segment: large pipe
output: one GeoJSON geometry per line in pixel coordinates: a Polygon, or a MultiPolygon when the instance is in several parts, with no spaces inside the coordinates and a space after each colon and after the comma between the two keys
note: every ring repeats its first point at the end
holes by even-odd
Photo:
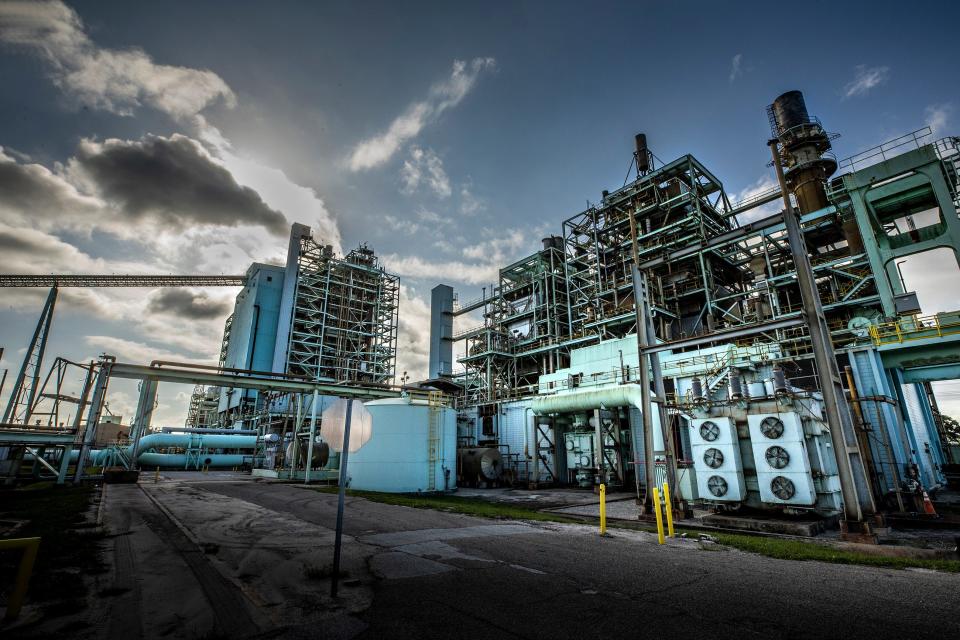
{"type": "MultiPolygon", "coordinates": [[[[640,384],[626,384],[614,387],[545,396],[539,396],[535,398],[531,406],[534,414],[541,415],[582,411],[590,411],[600,408],[631,406],[636,408],[643,414],[645,410],[642,400],[642,393],[640,384]]],[[[654,439],[653,450],[660,450],[664,449],[662,429],[652,428],[652,434],[654,439]]],[[[652,411],[651,418],[658,416],[658,412],[652,411]]]]}
{"type": "MultiPolygon", "coordinates": [[[[173,448],[198,450],[205,452],[201,457],[201,464],[213,467],[229,467],[240,466],[248,455],[234,454],[211,454],[207,451],[221,449],[255,449],[258,439],[255,435],[204,434],[181,433],[152,433],[141,438],[138,445],[131,444],[123,452],[129,457],[133,457],[135,445],[139,452],[137,456],[138,465],[147,467],[156,466],[186,467],[187,461],[185,454],[171,454],[161,453],[151,450],[173,448]],[[209,463],[204,461],[210,459],[209,463]]],[[[113,449],[100,449],[89,451],[89,461],[94,466],[102,466],[113,462],[113,449]]],[[[79,457],[79,451],[71,451],[68,459],[73,464],[79,457]]]]}

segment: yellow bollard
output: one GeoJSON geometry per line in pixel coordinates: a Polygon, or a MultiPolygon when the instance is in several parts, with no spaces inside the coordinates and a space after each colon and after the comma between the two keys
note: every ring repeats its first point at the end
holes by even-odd
{"type": "Polygon", "coordinates": [[[41,538],[35,537],[32,538],[0,540],[0,550],[23,548],[24,550],[15,580],[14,588],[8,600],[5,620],[12,620],[18,617],[32,572],[41,538]]]}
{"type": "Polygon", "coordinates": [[[159,466],[157,466],[155,471],[155,475],[154,482],[157,483],[158,483],[159,479],[159,474],[160,476],[159,470],[159,466]]]}
{"type": "Polygon", "coordinates": [[[605,494],[605,484],[600,484],[600,535],[606,535],[606,517],[605,494]]]}
{"type": "Polygon", "coordinates": [[[660,498],[660,494],[658,489],[654,486],[653,491],[653,506],[655,511],[656,525],[657,523],[658,543],[662,545],[665,542],[663,526],[663,522],[660,505],[661,505],[660,498]]]}
{"type": "Polygon", "coordinates": [[[669,487],[668,483],[664,482],[663,487],[663,491],[665,506],[665,512],[669,537],[675,537],[673,519],[672,506],[669,487]]]}

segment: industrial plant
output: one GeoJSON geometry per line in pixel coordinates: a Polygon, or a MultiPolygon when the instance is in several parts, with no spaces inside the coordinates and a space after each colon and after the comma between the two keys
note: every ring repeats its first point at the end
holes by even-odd
{"type": "Polygon", "coordinates": [[[326,423],[340,398],[364,401],[371,423],[346,469],[351,489],[420,494],[500,487],[618,491],[635,497],[640,520],[653,513],[653,488],[667,485],[675,517],[736,528],[738,518],[799,519],[838,529],[846,539],[872,543],[890,519],[925,517],[925,496],[944,486],[958,461],[945,433],[930,383],[960,377],[960,312],[926,314],[896,268],[902,257],[941,248],[960,253],[960,140],[920,130],[840,161],[831,152],[836,135],[809,113],[802,93],[790,90],[769,105],[769,150],[779,186],[739,202],[731,202],[721,180],[722,167],[708,168],[691,154],[664,162],[652,153],[645,134],[637,134],[629,178],[623,186],[599,185],[597,203],[561,221],[531,254],[499,269],[499,279],[475,299],[463,300],[451,286],[439,282],[431,291],[429,377],[421,381],[397,380],[400,281],[364,243],[340,256],[307,226],[293,224],[285,265],[253,263],[242,276],[0,275],[2,287],[49,287],[49,295],[19,369],[0,425],[0,475],[6,483],[46,477],[62,484],[94,477],[136,480],[136,471],[242,469],[256,477],[299,482],[336,482],[341,466],[340,447],[329,446],[340,424],[326,423]],[[241,286],[224,329],[218,365],[205,366],[166,361],[126,363],[106,354],[95,362],[44,361],[59,290],[64,287],[241,286]],[[183,426],[153,423],[160,384],[193,385],[183,426]],[[128,426],[118,427],[104,406],[111,380],[138,380],[140,399],[128,426]],[[62,383],[72,375],[85,380],[79,397],[64,393],[62,383]]]}

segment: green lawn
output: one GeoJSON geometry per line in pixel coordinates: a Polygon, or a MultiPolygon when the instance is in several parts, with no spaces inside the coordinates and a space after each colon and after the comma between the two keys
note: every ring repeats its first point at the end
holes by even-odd
{"type": "MultiPolygon", "coordinates": [[[[782,538],[731,533],[712,533],[708,534],[722,545],[774,558],[798,561],[812,560],[842,564],[852,564],[900,569],[907,568],[921,568],[960,573],[960,560],[903,558],[874,556],[858,552],[838,550],[824,544],[782,538]]],[[[496,503],[481,499],[444,495],[425,495],[397,494],[347,490],[348,495],[386,504],[416,508],[424,508],[488,518],[571,523],[592,522],[596,519],[569,517],[524,506],[496,503]]],[[[644,523],[633,523],[608,519],[608,527],[654,532],[655,529],[644,523]]],[[[694,539],[702,532],[692,529],[677,529],[678,533],[685,533],[694,539]]],[[[336,493],[337,487],[312,487],[319,492],[336,493]]]]}
{"type": "MultiPolygon", "coordinates": [[[[363,498],[374,502],[414,508],[431,509],[480,517],[500,519],[516,519],[568,523],[579,522],[579,520],[547,512],[542,512],[525,507],[491,502],[478,498],[469,498],[446,495],[431,495],[397,494],[376,492],[347,490],[347,495],[363,498]]],[[[337,494],[337,487],[311,487],[316,491],[337,494]]]]}

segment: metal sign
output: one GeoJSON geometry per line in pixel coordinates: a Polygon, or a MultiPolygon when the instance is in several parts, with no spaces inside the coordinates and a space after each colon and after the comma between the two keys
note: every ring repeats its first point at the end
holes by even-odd
{"type": "Polygon", "coordinates": [[[338,452],[343,450],[348,403],[352,403],[348,453],[355,453],[370,439],[371,433],[372,417],[361,401],[341,398],[334,402],[323,411],[321,433],[322,437],[328,444],[331,450],[338,452]]]}

